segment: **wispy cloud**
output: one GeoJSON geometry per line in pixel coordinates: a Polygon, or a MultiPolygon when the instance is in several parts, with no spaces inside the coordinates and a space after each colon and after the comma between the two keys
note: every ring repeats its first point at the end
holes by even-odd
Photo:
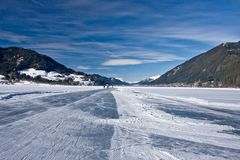
{"type": "Polygon", "coordinates": [[[170,61],[183,60],[186,58],[182,57],[181,57],[174,54],[164,53],[159,52],[145,49],[140,47],[138,48],[134,48],[134,50],[131,50],[131,47],[129,47],[128,50],[121,50],[118,52],[113,52],[115,53],[111,55],[111,59],[112,58],[118,59],[126,57],[134,59],[138,59],[142,63],[154,63],[170,61]]]}
{"type": "Polygon", "coordinates": [[[86,66],[77,66],[77,69],[80,70],[87,70],[92,69],[90,67],[86,66]]]}
{"type": "Polygon", "coordinates": [[[40,6],[44,6],[44,5],[41,1],[35,0],[31,0],[32,2],[33,3],[40,6]]]}
{"type": "Polygon", "coordinates": [[[209,26],[183,26],[171,27],[165,28],[165,29],[162,33],[164,34],[160,35],[163,37],[170,38],[185,39],[190,40],[207,42],[217,44],[217,43],[237,41],[240,39],[240,37],[235,30],[228,27],[224,28],[217,26],[211,26],[207,25],[209,26]]]}
{"type": "Polygon", "coordinates": [[[140,52],[134,51],[132,52],[126,52],[129,54],[125,56],[128,57],[132,57],[132,59],[121,59],[120,57],[124,57],[124,55],[120,55],[116,56],[116,55],[113,57],[117,57],[119,58],[114,59],[110,59],[102,63],[103,66],[118,66],[133,65],[155,63],[171,61],[179,60],[183,60],[186,58],[181,57],[171,54],[163,54],[155,52],[144,52],[138,51],[140,52]],[[133,59],[134,58],[136,59],[133,59]]]}
{"type": "MultiPolygon", "coordinates": [[[[134,65],[143,64],[138,66],[143,68],[134,71],[140,75],[145,66],[154,65],[160,65],[164,62],[173,61],[169,64],[176,64],[201,52],[211,48],[217,44],[227,41],[240,41],[240,35],[239,29],[240,25],[239,18],[240,14],[239,7],[239,2],[233,0],[230,2],[222,1],[218,2],[217,8],[214,1],[205,1],[197,0],[191,3],[184,1],[173,0],[153,1],[140,1],[130,0],[126,1],[98,0],[61,0],[57,3],[53,1],[30,0],[26,1],[6,0],[0,6],[0,14],[1,18],[0,27],[0,38],[1,46],[15,45],[36,50],[38,52],[52,56],[61,62],[72,67],[81,66],[91,68],[87,71],[95,71],[98,73],[107,73],[115,74],[115,69],[126,68],[128,64],[134,69],[134,65]],[[125,66],[123,67],[114,67],[116,66],[125,66]]],[[[158,74],[162,67],[160,67],[153,73],[148,70],[152,74],[158,74]]]]}
{"type": "Polygon", "coordinates": [[[142,64],[142,61],[135,59],[111,59],[109,60],[108,60],[102,63],[103,66],[120,66],[131,65],[142,64]]]}
{"type": "Polygon", "coordinates": [[[35,44],[27,45],[33,49],[48,50],[62,50],[67,51],[65,50],[72,51],[76,51],[77,49],[77,48],[72,46],[69,44],[67,43],[69,42],[52,42],[48,43],[43,43],[35,44]]]}
{"type": "Polygon", "coordinates": [[[18,43],[23,42],[29,40],[30,40],[30,38],[26,36],[13,33],[12,32],[0,31],[0,39],[12,42],[18,43]]]}

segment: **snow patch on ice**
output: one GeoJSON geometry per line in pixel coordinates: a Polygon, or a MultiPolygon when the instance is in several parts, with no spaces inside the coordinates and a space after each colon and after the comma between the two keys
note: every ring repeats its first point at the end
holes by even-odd
{"type": "Polygon", "coordinates": [[[209,106],[218,106],[218,108],[224,108],[228,107],[229,109],[231,106],[233,110],[233,108],[235,109],[239,109],[240,111],[239,105],[240,107],[240,103],[231,103],[215,102],[210,102],[207,100],[197,98],[193,97],[183,97],[171,96],[159,95],[159,96],[170,99],[175,100],[181,101],[184,102],[198,105],[209,106]]]}
{"type": "MultiPolygon", "coordinates": [[[[159,105],[170,105],[168,106],[164,106],[170,109],[185,107],[188,109],[189,105],[189,101],[207,104],[208,102],[200,100],[195,97],[187,101],[181,97],[177,98],[173,95],[164,97],[166,95],[151,94],[150,91],[155,89],[149,87],[141,88],[141,91],[133,87],[119,87],[118,90],[113,91],[113,94],[116,100],[118,107],[118,112],[120,116],[120,120],[106,120],[106,123],[111,124],[115,126],[111,145],[114,152],[110,154],[112,159],[191,159],[215,159],[213,158],[224,159],[221,155],[229,155],[232,151],[235,155],[228,159],[234,159],[233,157],[237,155],[236,151],[239,147],[239,137],[235,135],[223,133],[224,130],[231,130],[235,128],[227,125],[221,125],[213,123],[207,120],[197,119],[186,117],[176,116],[173,114],[158,109],[159,105]],[[158,135],[159,139],[151,139],[151,135],[158,135]],[[210,151],[205,151],[206,146],[210,146],[212,147],[210,151]],[[216,155],[217,150],[221,152],[221,154],[216,155]],[[175,104],[175,106],[171,106],[170,102],[175,104]],[[115,148],[120,148],[119,150],[115,151],[115,148]],[[221,147],[225,149],[218,150],[221,147]]],[[[211,114],[212,110],[205,110],[207,114],[211,114]]],[[[201,93],[201,90],[195,89],[197,93],[201,93]]],[[[194,106],[191,114],[195,113],[194,106]]],[[[217,116],[226,116],[220,114],[217,116]]],[[[161,91],[161,88],[156,89],[161,91]]]]}

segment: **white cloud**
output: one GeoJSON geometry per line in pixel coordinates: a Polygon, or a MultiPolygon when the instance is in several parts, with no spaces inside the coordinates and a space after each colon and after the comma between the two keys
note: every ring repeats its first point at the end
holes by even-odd
{"type": "Polygon", "coordinates": [[[135,59],[112,59],[108,60],[103,63],[102,64],[102,65],[107,66],[120,66],[129,65],[133,65],[142,64],[142,61],[135,59]]]}
{"type": "Polygon", "coordinates": [[[77,69],[82,70],[86,70],[90,69],[90,67],[84,66],[78,66],[77,69]]]}
{"type": "Polygon", "coordinates": [[[0,39],[5,40],[11,41],[12,42],[19,43],[25,41],[29,39],[29,37],[17,34],[10,32],[0,31],[0,39]]]}
{"type": "Polygon", "coordinates": [[[113,68],[109,67],[97,67],[99,68],[95,68],[93,69],[100,70],[111,70],[113,68]]]}
{"type": "Polygon", "coordinates": [[[32,3],[39,6],[44,6],[43,3],[37,0],[32,0],[32,3]]]}
{"type": "Polygon", "coordinates": [[[135,51],[126,52],[130,58],[120,58],[121,57],[127,57],[127,55],[124,54],[116,56],[115,54],[115,58],[111,59],[108,60],[102,63],[103,66],[117,66],[134,65],[151,63],[155,63],[171,61],[180,60],[184,60],[185,58],[177,56],[173,54],[165,54],[156,52],[146,51],[139,52],[135,51]],[[118,56],[119,58],[117,58],[118,56]]]}
{"type": "Polygon", "coordinates": [[[235,32],[234,28],[224,28],[216,26],[194,26],[189,25],[191,26],[186,26],[170,27],[165,29],[161,36],[163,37],[170,38],[185,39],[190,40],[199,41],[217,44],[224,42],[232,42],[238,41],[240,37],[235,32]]]}
{"type": "Polygon", "coordinates": [[[163,54],[155,55],[155,57],[153,53],[153,55],[149,54],[152,56],[148,56],[151,58],[147,59],[145,59],[144,58],[143,63],[157,63],[161,62],[174,61],[179,60],[183,60],[186,58],[181,57],[171,54],[163,54]]]}
{"type": "Polygon", "coordinates": [[[76,51],[78,48],[72,46],[67,42],[54,42],[50,43],[41,43],[29,45],[27,46],[34,49],[43,49],[47,50],[45,49],[56,50],[65,50],[72,51],[76,51]]]}

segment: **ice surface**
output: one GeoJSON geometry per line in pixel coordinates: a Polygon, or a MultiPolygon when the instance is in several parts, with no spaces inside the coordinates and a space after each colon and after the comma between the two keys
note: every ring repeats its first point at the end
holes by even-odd
{"type": "Polygon", "coordinates": [[[240,90],[236,89],[209,89],[187,88],[119,87],[112,89],[102,89],[102,87],[57,86],[29,84],[27,85],[20,84],[16,85],[0,85],[0,159],[9,160],[27,159],[31,160],[38,159],[87,159],[112,159],[116,160],[121,159],[145,159],[143,160],[162,159],[166,160],[191,159],[229,159],[236,160],[240,159],[240,90]]]}

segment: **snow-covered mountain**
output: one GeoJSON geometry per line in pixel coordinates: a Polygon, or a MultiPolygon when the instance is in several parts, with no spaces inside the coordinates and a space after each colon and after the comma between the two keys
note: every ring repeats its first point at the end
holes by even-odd
{"type": "Polygon", "coordinates": [[[40,54],[32,50],[17,47],[1,48],[0,46],[0,75],[4,76],[6,80],[10,81],[15,82],[22,80],[27,81],[31,81],[39,83],[63,84],[78,85],[102,85],[106,84],[115,85],[126,85],[127,83],[122,81],[115,78],[110,78],[102,76],[95,74],[87,74],[82,72],[78,72],[63,65],[57,62],[51,58],[45,55],[40,54]]]}
{"type": "Polygon", "coordinates": [[[151,81],[158,79],[160,76],[161,75],[154,75],[156,76],[149,77],[148,80],[151,81]]]}
{"type": "Polygon", "coordinates": [[[154,75],[156,76],[152,76],[143,80],[138,82],[137,84],[144,85],[144,84],[148,84],[153,81],[159,78],[161,76],[159,75],[154,75]]]}

